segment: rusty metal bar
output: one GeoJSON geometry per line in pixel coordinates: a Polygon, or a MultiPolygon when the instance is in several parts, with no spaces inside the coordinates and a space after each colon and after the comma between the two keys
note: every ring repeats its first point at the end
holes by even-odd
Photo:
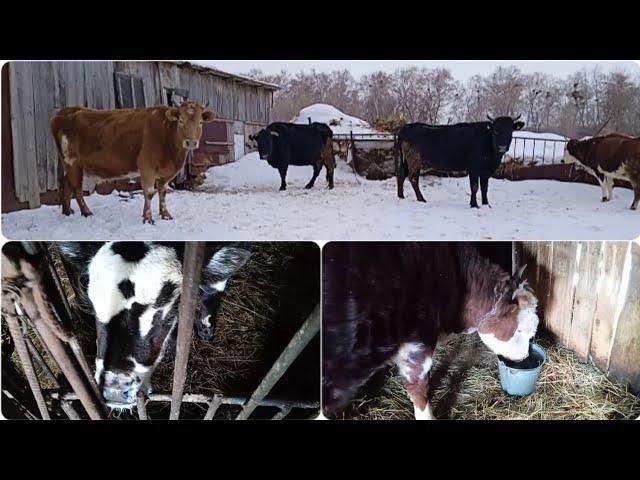
{"type": "Polygon", "coordinates": [[[29,354],[27,345],[24,339],[17,316],[11,312],[7,312],[5,316],[9,329],[12,338],[24,372],[33,395],[41,415],[42,419],[46,420],[50,419],[45,400],[35,372],[31,358],[29,354]]]}
{"type": "Polygon", "coordinates": [[[49,378],[54,384],[59,389],[59,384],[55,376],[31,340],[28,336],[24,335],[25,342],[30,353],[32,358],[36,361],[42,370],[49,378]]]}
{"type": "MultiPolygon", "coordinates": [[[[182,403],[194,403],[211,405],[217,397],[221,405],[236,405],[241,406],[247,403],[247,397],[229,397],[217,395],[212,396],[200,394],[183,394],[182,403]]],[[[305,409],[315,409],[319,408],[319,402],[276,399],[269,399],[265,398],[258,402],[258,406],[270,407],[274,407],[282,409],[287,407],[305,409]]],[[[172,394],[168,393],[153,393],[148,398],[148,402],[172,402],[172,394]]],[[[51,397],[55,399],[61,399],[67,401],[71,401],[78,400],[78,396],[73,392],[68,392],[61,395],[57,392],[51,392],[51,397]]]]}
{"type": "Polygon", "coordinates": [[[63,343],[51,330],[41,317],[38,316],[32,319],[36,329],[51,352],[53,357],[58,364],[61,370],[65,376],[89,415],[91,419],[101,419],[105,417],[105,414],[101,400],[96,398],[91,388],[88,384],[85,377],[79,372],[77,367],[68,353],[63,343]]]}
{"type": "Polygon", "coordinates": [[[78,413],[69,401],[62,401],[61,403],[61,407],[70,420],[81,420],[81,418],[78,413]]]}
{"type": "Polygon", "coordinates": [[[318,304],[314,309],[307,319],[293,337],[249,399],[236,419],[239,420],[247,419],[259,404],[259,401],[263,400],[297,357],[311,340],[319,331],[320,325],[320,309],[318,304]]]}
{"type": "Polygon", "coordinates": [[[148,417],[146,407],[146,396],[144,392],[140,391],[137,396],[137,408],[138,416],[140,420],[148,420],[148,417]]]}
{"type": "Polygon", "coordinates": [[[204,420],[212,420],[215,414],[219,407],[222,403],[222,397],[218,395],[214,395],[213,400],[209,403],[209,407],[205,415],[204,420]]]}
{"type": "Polygon", "coordinates": [[[283,408],[272,417],[271,420],[280,420],[284,419],[291,411],[293,409],[289,406],[286,406],[288,407],[283,408]]]}
{"type": "Polygon", "coordinates": [[[180,408],[182,401],[193,328],[197,297],[201,276],[202,265],[204,258],[204,242],[187,242],[185,246],[182,289],[178,314],[178,327],[175,362],[174,366],[173,387],[170,416],[170,420],[175,420],[179,418],[180,408]]]}

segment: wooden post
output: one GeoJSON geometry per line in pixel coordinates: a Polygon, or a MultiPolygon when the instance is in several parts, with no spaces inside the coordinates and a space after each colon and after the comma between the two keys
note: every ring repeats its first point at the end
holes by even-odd
{"type": "Polygon", "coordinates": [[[178,315],[178,330],[174,370],[170,420],[175,420],[179,418],[180,408],[182,400],[193,328],[197,297],[201,276],[202,265],[204,257],[204,242],[187,242],[185,246],[182,289],[178,315]]]}

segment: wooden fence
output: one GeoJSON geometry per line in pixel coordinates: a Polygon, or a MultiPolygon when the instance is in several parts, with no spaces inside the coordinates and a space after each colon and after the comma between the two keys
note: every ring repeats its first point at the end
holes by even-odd
{"type": "Polygon", "coordinates": [[[526,275],[538,295],[541,321],[557,338],[561,343],[576,352],[582,359],[591,361],[604,373],[629,387],[635,392],[640,392],[640,244],[632,242],[522,242],[522,262],[528,264],[526,275]]]}

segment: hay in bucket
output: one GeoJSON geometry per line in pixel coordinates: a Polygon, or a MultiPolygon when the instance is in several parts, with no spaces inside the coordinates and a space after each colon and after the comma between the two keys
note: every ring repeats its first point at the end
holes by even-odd
{"type": "MultiPolygon", "coordinates": [[[[511,397],[501,389],[496,356],[485,347],[477,335],[460,335],[437,347],[432,372],[432,385],[431,405],[435,418],[442,419],[496,420],[501,419],[574,420],[634,419],[640,415],[640,398],[608,378],[591,365],[583,361],[574,353],[547,337],[539,338],[535,341],[543,347],[547,355],[547,361],[543,367],[534,393],[526,397],[511,397]]],[[[400,376],[391,368],[384,372],[384,384],[380,390],[360,397],[352,402],[341,418],[406,420],[414,418],[413,407],[405,392],[400,376]]]]}

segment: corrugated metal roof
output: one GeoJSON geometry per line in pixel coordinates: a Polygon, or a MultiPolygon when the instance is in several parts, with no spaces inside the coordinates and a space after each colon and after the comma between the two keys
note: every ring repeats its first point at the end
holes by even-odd
{"type": "Polygon", "coordinates": [[[215,68],[201,65],[187,61],[166,61],[169,63],[173,63],[181,67],[187,67],[200,72],[214,75],[225,78],[231,78],[241,84],[252,85],[271,90],[277,90],[281,88],[276,84],[271,83],[258,80],[248,77],[223,71],[215,68]]]}

